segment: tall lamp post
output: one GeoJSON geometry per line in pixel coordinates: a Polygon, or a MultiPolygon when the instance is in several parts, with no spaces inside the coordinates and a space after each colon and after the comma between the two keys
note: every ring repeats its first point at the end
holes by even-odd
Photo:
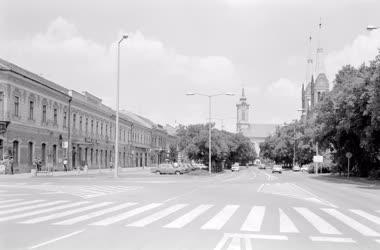
{"type": "Polygon", "coordinates": [[[208,97],[209,101],[209,165],[208,167],[210,175],[211,173],[211,101],[212,97],[220,96],[224,95],[229,96],[234,96],[234,94],[230,93],[223,93],[219,94],[209,95],[198,93],[192,93],[193,92],[185,94],[188,96],[198,95],[201,96],[208,97]]]}
{"type": "Polygon", "coordinates": [[[114,177],[117,178],[118,176],[118,160],[119,152],[118,154],[119,134],[119,92],[120,68],[120,45],[122,41],[128,38],[128,36],[127,35],[123,35],[121,39],[120,39],[118,43],[117,58],[117,79],[116,98],[116,122],[115,131],[116,129],[115,138],[115,156],[114,173],[114,177]]]}

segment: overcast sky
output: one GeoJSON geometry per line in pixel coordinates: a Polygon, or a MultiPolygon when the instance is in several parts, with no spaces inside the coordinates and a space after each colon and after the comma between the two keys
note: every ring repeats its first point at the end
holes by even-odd
{"type": "MultiPolygon", "coordinates": [[[[315,52],[319,19],[323,24],[322,43],[325,54],[325,67],[328,78],[332,82],[335,74],[342,65],[349,64],[357,65],[374,58],[380,45],[380,31],[370,32],[364,30],[368,24],[380,25],[380,0],[374,0],[161,0],[109,0],[105,1],[85,0],[66,0],[62,1],[48,0],[0,0],[0,57],[16,64],[70,89],[89,92],[101,98],[105,104],[115,108],[116,62],[116,44],[122,34],[129,34],[129,39],[123,42],[121,50],[121,98],[120,107],[145,116],[158,123],[181,124],[204,122],[208,116],[207,98],[185,96],[186,92],[194,91],[206,94],[215,94],[223,92],[234,92],[236,97],[221,96],[213,100],[213,117],[224,120],[225,129],[235,131],[236,106],[243,86],[250,106],[250,123],[281,123],[290,121],[298,116],[297,111],[301,105],[301,85],[305,80],[309,34],[313,37],[313,50],[315,52]]],[[[221,126],[220,120],[216,120],[217,126],[221,126]]]]}

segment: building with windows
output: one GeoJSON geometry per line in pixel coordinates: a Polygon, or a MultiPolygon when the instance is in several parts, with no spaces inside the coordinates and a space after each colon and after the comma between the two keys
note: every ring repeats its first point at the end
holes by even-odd
{"type": "MultiPolygon", "coordinates": [[[[29,172],[35,160],[41,160],[44,169],[57,170],[63,169],[63,159],[67,158],[73,168],[86,165],[90,168],[102,168],[109,167],[114,158],[114,146],[116,133],[115,128],[115,111],[103,104],[101,99],[87,92],[80,93],[73,90],[69,90],[4,60],[0,59],[0,160],[6,157],[13,157],[13,164],[15,172],[29,172]]],[[[157,149],[165,150],[168,146],[170,135],[161,127],[148,119],[127,111],[122,111],[119,118],[119,167],[136,167],[149,166],[154,163],[162,162],[166,157],[158,158],[157,149]]]]}
{"type": "Polygon", "coordinates": [[[240,102],[236,105],[237,109],[237,124],[236,122],[237,133],[241,133],[245,136],[249,138],[254,145],[257,156],[260,152],[259,144],[265,140],[265,138],[275,132],[277,125],[273,124],[249,123],[249,109],[250,105],[247,102],[247,97],[246,99],[244,88],[242,90],[242,94],[240,98],[240,102]]]}

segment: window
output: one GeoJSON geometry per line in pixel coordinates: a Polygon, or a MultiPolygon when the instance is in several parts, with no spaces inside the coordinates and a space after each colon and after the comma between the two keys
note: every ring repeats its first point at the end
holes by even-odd
{"type": "Polygon", "coordinates": [[[86,118],[85,125],[85,132],[88,133],[88,118],[86,118]]]}
{"type": "Polygon", "coordinates": [[[79,130],[82,131],[82,116],[80,116],[79,123],[79,130]]]}
{"type": "Polygon", "coordinates": [[[53,112],[53,116],[54,124],[57,124],[57,108],[54,108],[53,112]]]}
{"type": "Polygon", "coordinates": [[[67,113],[68,112],[64,111],[63,122],[63,127],[66,128],[67,118],[67,113]]]}
{"type": "Polygon", "coordinates": [[[17,96],[15,96],[14,105],[14,114],[17,118],[19,115],[19,97],[17,96]]]}
{"type": "Polygon", "coordinates": [[[29,106],[29,119],[32,120],[34,119],[34,101],[30,101],[29,106]]]}
{"type": "Polygon", "coordinates": [[[108,136],[108,124],[106,124],[106,130],[105,128],[106,136],[108,136]]]}
{"type": "Polygon", "coordinates": [[[91,133],[93,133],[94,122],[95,121],[91,120],[91,133]]]}
{"type": "Polygon", "coordinates": [[[73,114],[73,127],[75,130],[76,126],[76,114],[73,114]]]}
{"type": "Polygon", "coordinates": [[[101,136],[103,136],[103,123],[101,123],[101,127],[100,132],[101,136]]]}
{"type": "Polygon", "coordinates": [[[96,122],[96,133],[98,136],[99,132],[98,134],[98,129],[99,125],[98,127],[99,123],[100,122],[96,122]]]}
{"type": "Polygon", "coordinates": [[[42,108],[42,122],[46,123],[46,119],[47,109],[47,105],[43,105],[42,108]]]}

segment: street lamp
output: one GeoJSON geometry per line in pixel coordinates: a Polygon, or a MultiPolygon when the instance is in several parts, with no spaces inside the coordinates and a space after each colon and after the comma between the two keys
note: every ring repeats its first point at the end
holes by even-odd
{"type": "Polygon", "coordinates": [[[209,168],[208,166],[210,175],[211,173],[211,98],[213,97],[225,95],[228,96],[234,96],[234,94],[232,93],[223,93],[211,95],[209,95],[198,93],[190,92],[185,95],[190,96],[196,95],[208,97],[209,101],[209,168]]]}
{"type": "Polygon", "coordinates": [[[380,29],[380,27],[378,26],[368,25],[366,29],[369,31],[376,30],[376,29],[380,29]]]}
{"type": "Polygon", "coordinates": [[[116,122],[115,131],[116,129],[115,138],[115,152],[114,177],[117,178],[118,176],[118,158],[119,154],[118,154],[119,134],[119,92],[120,68],[120,45],[122,41],[128,38],[128,36],[127,35],[123,35],[121,39],[120,39],[118,43],[117,58],[117,79],[116,98],[116,122]]]}

